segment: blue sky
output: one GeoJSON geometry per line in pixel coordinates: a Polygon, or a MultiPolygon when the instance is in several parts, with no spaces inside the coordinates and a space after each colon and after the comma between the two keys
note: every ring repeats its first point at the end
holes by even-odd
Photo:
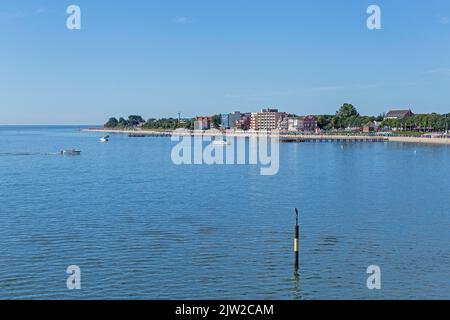
{"type": "Polygon", "coordinates": [[[162,0],[158,1],[54,0],[0,0],[0,124],[102,124],[108,117],[141,114],[144,118],[182,115],[188,117],[198,114],[211,114],[237,110],[252,111],[271,106],[297,114],[332,114],[344,102],[353,103],[362,114],[379,114],[389,109],[410,107],[417,112],[450,112],[450,0],[409,1],[317,0],[313,1],[291,0],[162,0]],[[366,9],[371,4],[380,5],[382,12],[382,30],[371,31],[366,28],[366,9]],[[80,5],[82,13],[82,29],[71,31],[66,28],[66,8],[72,4],[80,5]]]}

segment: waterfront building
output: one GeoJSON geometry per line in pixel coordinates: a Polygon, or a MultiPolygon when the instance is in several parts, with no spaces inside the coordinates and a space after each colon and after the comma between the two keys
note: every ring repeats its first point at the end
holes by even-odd
{"type": "Polygon", "coordinates": [[[222,114],[221,117],[221,128],[225,129],[229,129],[230,128],[229,119],[229,114],[222,114]]]}
{"type": "Polygon", "coordinates": [[[211,116],[199,116],[195,118],[194,130],[208,130],[211,128],[212,118],[211,116]]]}
{"type": "Polygon", "coordinates": [[[222,117],[221,126],[224,129],[232,129],[236,128],[237,122],[238,121],[241,119],[242,115],[239,111],[237,111],[232,113],[226,114],[222,114],[221,117],[222,117]]]}
{"type": "Polygon", "coordinates": [[[386,119],[400,120],[408,117],[414,116],[414,113],[410,109],[406,110],[392,110],[387,113],[385,117],[385,119],[386,119]]]}
{"type": "Polygon", "coordinates": [[[288,131],[293,132],[297,132],[302,131],[302,124],[301,117],[295,116],[290,116],[292,117],[288,117],[288,131]]]}
{"type": "Polygon", "coordinates": [[[277,129],[281,131],[288,131],[288,117],[285,115],[278,120],[277,127],[277,129]]]}
{"type": "Polygon", "coordinates": [[[237,111],[236,111],[229,114],[229,124],[231,129],[232,129],[236,128],[237,124],[238,121],[241,120],[242,116],[241,112],[237,111]]]}
{"type": "Polygon", "coordinates": [[[246,114],[242,116],[241,119],[237,120],[236,123],[236,129],[243,130],[249,130],[250,128],[251,120],[251,116],[250,114],[246,114]]]}
{"type": "Polygon", "coordinates": [[[258,114],[257,112],[253,112],[251,113],[250,122],[250,129],[252,130],[256,130],[254,131],[258,130],[258,114]]]}
{"type": "Polygon", "coordinates": [[[370,122],[366,123],[363,127],[362,130],[364,133],[370,133],[376,131],[376,126],[374,122],[370,122]]]}
{"type": "Polygon", "coordinates": [[[274,130],[280,128],[283,124],[283,120],[286,116],[286,113],[280,112],[276,109],[264,109],[260,112],[254,113],[251,114],[250,127],[253,130],[274,130]]]}
{"type": "Polygon", "coordinates": [[[301,117],[300,126],[301,124],[301,130],[305,132],[314,132],[316,131],[318,127],[318,123],[317,118],[316,116],[310,116],[312,115],[308,116],[301,117]]]}

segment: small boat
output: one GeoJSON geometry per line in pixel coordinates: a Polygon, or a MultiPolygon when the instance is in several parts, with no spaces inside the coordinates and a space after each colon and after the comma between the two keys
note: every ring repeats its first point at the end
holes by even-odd
{"type": "Polygon", "coordinates": [[[81,153],[81,151],[73,149],[68,149],[70,150],[62,150],[60,153],[61,155],[66,156],[73,156],[80,155],[81,153]]]}
{"type": "Polygon", "coordinates": [[[231,142],[223,140],[214,140],[213,143],[213,145],[222,146],[231,145],[231,142]]]}
{"type": "Polygon", "coordinates": [[[108,142],[110,137],[109,135],[107,136],[105,136],[101,138],[100,139],[101,142],[108,142]]]}

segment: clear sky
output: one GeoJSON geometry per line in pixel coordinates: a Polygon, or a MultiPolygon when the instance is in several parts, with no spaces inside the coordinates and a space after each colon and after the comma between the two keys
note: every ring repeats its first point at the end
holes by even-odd
{"type": "Polygon", "coordinates": [[[450,0],[388,0],[384,1],[344,0],[130,0],[0,0],[0,124],[103,124],[108,117],[141,114],[144,118],[182,115],[186,117],[232,111],[255,111],[269,106],[297,114],[333,114],[344,101],[354,104],[362,114],[379,114],[393,108],[412,108],[416,113],[437,112],[450,112],[450,0]],[[369,31],[366,26],[367,8],[371,4],[380,5],[382,12],[382,30],[369,31]],[[67,7],[72,4],[80,5],[82,30],[66,29],[67,7]]]}

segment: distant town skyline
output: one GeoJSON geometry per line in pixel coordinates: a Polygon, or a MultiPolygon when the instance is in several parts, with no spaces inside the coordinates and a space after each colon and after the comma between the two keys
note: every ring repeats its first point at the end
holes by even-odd
{"type": "Polygon", "coordinates": [[[183,117],[190,118],[199,115],[220,114],[236,111],[246,112],[271,107],[295,114],[334,114],[343,103],[352,103],[362,115],[377,115],[392,109],[413,109],[415,113],[450,113],[450,1],[435,0],[412,3],[406,0],[376,2],[382,10],[382,30],[367,30],[366,23],[368,6],[375,3],[360,0],[340,1],[237,1],[176,0],[171,2],[111,2],[41,0],[30,2],[9,1],[3,1],[0,10],[0,38],[4,50],[0,50],[0,124],[102,124],[110,116],[137,114],[147,117],[183,117]],[[81,30],[66,29],[67,7],[76,3],[81,9],[81,30]]]}

